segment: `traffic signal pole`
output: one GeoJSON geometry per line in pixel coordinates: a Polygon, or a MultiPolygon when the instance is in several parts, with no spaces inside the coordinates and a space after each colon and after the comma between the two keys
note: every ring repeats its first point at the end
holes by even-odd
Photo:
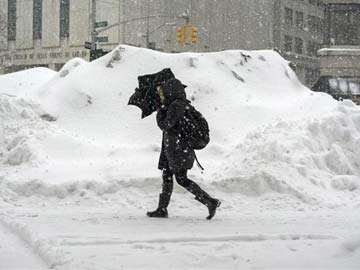
{"type": "MultiPolygon", "coordinates": [[[[90,49],[90,62],[109,52],[101,49],[97,49],[97,42],[108,42],[108,37],[98,37],[99,33],[100,33],[117,26],[124,25],[133,21],[146,20],[146,47],[150,47],[150,19],[154,19],[162,17],[167,18],[183,18],[186,24],[178,28],[178,42],[186,45],[195,43],[197,38],[197,29],[189,24],[190,18],[188,12],[179,16],[149,15],[150,9],[150,1],[148,4],[147,16],[129,19],[129,20],[120,21],[121,16],[119,16],[119,22],[109,25],[106,21],[102,22],[96,22],[96,0],[91,0],[90,25],[90,42],[85,41],[85,48],[90,49]],[[186,38],[189,36],[190,31],[190,39],[186,38]]],[[[119,13],[121,8],[121,4],[119,4],[119,13]]],[[[167,25],[166,23],[157,28],[167,25]]]]}
{"type": "Polygon", "coordinates": [[[90,20],[91,24],[91,31],[90,35],[91,39],[91,50],[96,50],[96,34],[97,36],[96,27],[96,0],[90,0],[92,1],[91,8],[91,16],[90,20]]]}

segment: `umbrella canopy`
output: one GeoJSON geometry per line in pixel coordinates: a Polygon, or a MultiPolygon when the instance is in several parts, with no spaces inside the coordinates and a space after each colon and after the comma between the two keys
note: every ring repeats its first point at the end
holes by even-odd
{"type": "Polygon", "coordinates": [[[149,74],[143,75],[138,77],[138,82],[139,86],[135,89],[135,93],[131,96],[129,100],[128,105],[134,105],[138,107],[142,110],[142,118],[146,117],[152,114],[159,107],[160,103],[160,99],[157,93],[156,87],[166,82],[166,81],[175,77],[173,73],[170,68],[166,68],[158,72],[153,74],[149,74]]]}

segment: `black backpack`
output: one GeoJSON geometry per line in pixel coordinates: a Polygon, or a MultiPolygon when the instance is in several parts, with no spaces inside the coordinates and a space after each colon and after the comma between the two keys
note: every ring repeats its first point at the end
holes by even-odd
{"type": "Polygon", "coordinates": [[[195,109],[192,105],[188,104],[184,107],[186,108],[184,116],[181,127],[182,133],[187,139],[190,145],[193,149],[198,150],[202,149],[206,147],[210,140],[209,131],[209,127],[207,122],[200,112],[195,109]]]}

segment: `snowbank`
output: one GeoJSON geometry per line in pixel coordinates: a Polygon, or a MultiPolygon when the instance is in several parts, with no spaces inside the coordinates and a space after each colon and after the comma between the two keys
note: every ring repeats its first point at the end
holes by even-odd
{"type": "Polygon", "coordinates": [[[259,195],[270,192],[288,193],[308,203],[315,203],[319,200],[326,201],[333,190],[353,192],[360,189],[359,164],[360,150],[358,146],[360,142],[358,121],[360,117],[360,112],[352,102],[347,101],[339,104],[337,109],[330,114],[325,114],[321,118],[305,119],[294,122],[279,121],[276,125],[271,125],[249,133],[242,143],[238,144],[232,152],[227,155],[223,164],[224,171],[218,178],[217,186],[225,190],[241,192],[251,195],[259,195]]]}
{"type": "MultiPolygon", "coordinates": [[[[80,195],[90,190],[99,195],[115,192],[120,188],[134,187],[146,189],[151,188],[154,178],[158,183],[160,175],[157,166],[161,134],[156,125],[154,115],[141,120],[139,108],[126,105],[137,84],[137,76],[158,71],[169,66],[181,81],[188,86],[186,95],[210,122],[211,142],[207,149],[197,153],[206,170],[203,174],[195,167],[190,175],[203,183],[227,191],[256,196],[274,192],[289,194],[307,203],[325,202],[338,204],[347,203],[359,192],[360,178],[360,154],[358,149],[360,134],[360,110],[350,101],[339,103],[326,94],[312,92],[301,84],[284,59],[274,51],[228,51],[209,53],[191,53],[167,54],[145,49],[121,45],[111,53],[91,63],[76,58],[68,62],[60,72],[48,77],[45,83],[31,91],[31,98],[23,98],[27,88],[14,90],[15,97],[1,95],[0,103],[2,126],[2,169],[0,174],[2,187],[10,189],[20,195],[29,196],[36,194],[60,197],[80,195]]],[[[16,73],[8,76],[15,78],[21,74],[16,73]]]]}
{"type": "Polygon", "coordinates": [[[20,96],[18,95],[31,96],[34,90],[39,88],[43,84],[49,80],[50,78],[56,74],[56,72],[47,68],[37,68],[29,69],[10,74],[0,75],[0,93],[4,93],[6,94],[20,96]]]}
{"type": "Polygon", "coordinates": [[[69,260],[63,252],[54,246],[55,245],[54,241],[48,241],[47,239],[43,239],[38,235],[30,231],[26,225],[22,225],[8,217],[3,217],[0,221],[0,225],[2,225],[9,229],[13,233],[17,235],[24,243],[32,249],[35,254],[41,258],[44,263],[48,266],[48,269],[58,269],[59,266],[64,264],[68,262],[69,260]]]}

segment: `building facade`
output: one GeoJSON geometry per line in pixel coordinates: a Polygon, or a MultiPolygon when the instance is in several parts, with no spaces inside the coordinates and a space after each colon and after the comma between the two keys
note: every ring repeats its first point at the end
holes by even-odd
{"type": "Polygon", "coordinates": [[[360,106],[360,0],[327,0],[325,3],[325,18],[326,22],[325,35],[325,47],[318,52],[320,59],[320,78],[314,86],[312,90],[330,93],[334,97],[338,99],[350,98],[360,106]]]}
{"type": "Polygon", "coordinates": [[[285,58],[293,62],[300,79],[310,86],[318,78],[319,62],[315,52],[323,45],[324,16],[322,0],[228,0],[224,1],[208,0],[96,0],[0,0],[0,73],[9,72],[36,66],[44,66],[57,70],[67,61],[75,56],[89,60],[89,50],[84,48],[85,42],[91,41],[92,3],[96,3],[96,13],[95,17],[97,22],[106,22],[107,26],[97,28],[98,48],[109,50],[121,43],[150,48],[167,52],[178,52],[189,51],[202,52],[232,49],[256,50],[277,48],[285,58]],[[189,18],[189,23],[198,27],[198,41],[194,44],[179,44],[176,39],[177,27],[185,23],[185,18],[189,18]]]}
{"type": "Polygon", "coordinates": [[[324,32],[324,5],[323,1],[315,0],[280,0],[275,1],[274,30],[274,40],[275,46],[281,50],[284,57],[296,65],[296,73],[302,82],[309,86],[313,85],[319,77],[319,60],[317,56],[317,51],[323,46],[324,32]]]}
{"type": "Polygon", "coordinates": [[[326,26],[324,38],[325,44],[324,43],[325,48],[319,51],[319,56],[321,60],[321,76],[344,77],[358,77],[360,80],[360,0],[327,0],[325,8],[326,26]]]}

